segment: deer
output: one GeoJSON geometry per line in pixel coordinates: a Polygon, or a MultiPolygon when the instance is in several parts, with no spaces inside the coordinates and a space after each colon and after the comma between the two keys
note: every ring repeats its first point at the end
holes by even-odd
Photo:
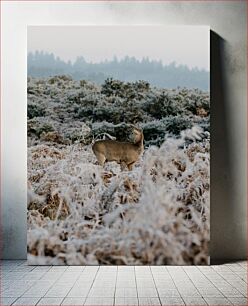
{"type": "Polygon", "coordinates": [[[120,164],[122,171],[126,166],[130,172],[134,165],[139,158],[139,156],[143,153],[144,149],[143,140],[144,140],[143,131],[135,127],[134,127],[133,131],[134,137],[134,142],[122,142],[114,140],[98,140],[93,144],[92,149],[97,159],[98,163],[102,166],[104,166],[105,162],[109,162],[114,161],[120,164]]]}

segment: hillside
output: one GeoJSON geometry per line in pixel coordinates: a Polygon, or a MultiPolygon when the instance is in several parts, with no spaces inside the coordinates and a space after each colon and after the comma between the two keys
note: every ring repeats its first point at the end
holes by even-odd
{"type": "Polygon", "coordinates": [[[209,93],[181,88],[168,90],[154,87],[143,81],[126,83],[108,78],[102,86],[83,80],[77,81],[67,76],[56,76],[48,78],[28,78],[28,256],[30,264],[122,264],[126,265],[151,264],[208,264],[209,222],[209,195],[210,191],[209,172],[209,115],[209,93]],[[92,141],[110,136],[119,140],[131,141],[132,124],[143,129],[146,150],[132,171],[122,171],[116,162],[107,163],[104,167],[99,166],[91,149],[92,141]]]}

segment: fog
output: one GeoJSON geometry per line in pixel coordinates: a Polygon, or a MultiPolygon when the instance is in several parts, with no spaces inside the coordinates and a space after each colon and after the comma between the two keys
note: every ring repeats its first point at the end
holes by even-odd
{"type": "Polygon", "coordinates": [[[174,26],[141,25],[137,26],[28,26],[28,52],[34,52],[37,50],[42,50],[56,54],[63,60],[68,61],[68,60],[75,61],[78,56],[83,56],[88,62],[97,63],[106,60],[111,60],[115,55],[119,60],[128,55],[140,60],[145,57],[149,57],[152,60],[161,60],[163,64],[167,65],[174,61],[178,64],[186,65],[190,68],[196,67],[200,69],[204,69],[209,70],[209,26],[174,26]]]}

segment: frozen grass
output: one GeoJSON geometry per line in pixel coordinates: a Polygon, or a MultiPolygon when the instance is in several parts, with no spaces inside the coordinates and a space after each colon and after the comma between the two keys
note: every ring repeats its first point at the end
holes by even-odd
{"type": "Polygon", "coordinates": [[[209,224],[209,139],[198,142],[194,141],[185,147],[185,138],[197,137],[196,129],[184,133],[180,139],[168,138],[160,148],[152,147],[146,150],[143,157],[132,172],[121,172],[119,166],[115,162],[106,164],[104,169],[97,165],[90,146],[77,145],[56,147],[43,144],[29,148],[28,164],[30,185],[28,209],[28,258],[30,264],[89,264],[123,264],[127,265],[148,264],[208,264],[209,224]]]}

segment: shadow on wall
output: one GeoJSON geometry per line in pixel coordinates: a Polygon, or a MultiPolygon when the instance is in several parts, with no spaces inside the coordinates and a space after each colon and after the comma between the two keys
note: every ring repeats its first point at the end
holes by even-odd
{"type": "Polygon", "coordinates": [[[227,256],[230,258],[231,253],[235,259],[235,253],[237,250],[234,243],[239,241],[240,237],[238,226],[234,219],[235,211],[235,205],[232,194],[232,183],[234,179],[231,163],[231,157],[230,123],[228,125],[228,117],[230,117],[228,113],[226,98],[226,88],[227,88],[224,69],[225,40],[211,30],[210,37],[210,86],[211,108],[211,197],[211,229],[210,248],[211,264],[219,263],[223,263],[227,261],[227,256]]]}

